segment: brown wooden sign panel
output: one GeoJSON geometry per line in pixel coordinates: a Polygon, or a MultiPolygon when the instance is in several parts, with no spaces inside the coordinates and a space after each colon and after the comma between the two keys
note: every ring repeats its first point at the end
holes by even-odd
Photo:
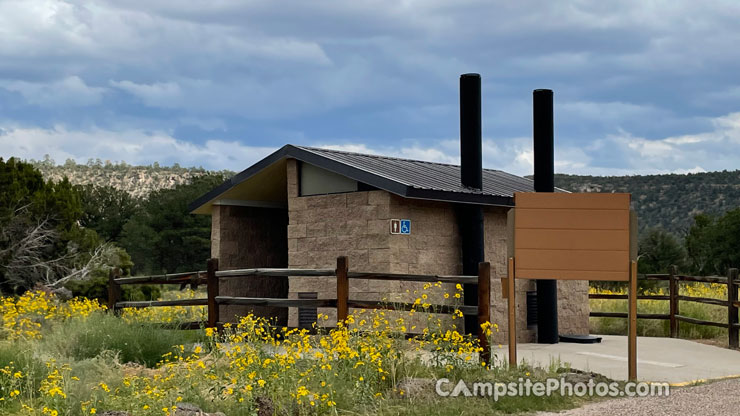
{"type": "Polygon", "coordinates": [[[590,193],[580,194],[558,193],[515,193],[514,236],[515,278],[534,279],[584,280],[629,281],[630,260],[633,256],[632,246],[634,237],[630,230],[634,226],[630,213],[630,194],[606,194],[590,193]]]}
{"type": "Polygon", "coordinates": [[[507,226],[510,235],[507,243],[508,277],[502,281],[503,293],[507,293],[509,328],[509,362],[512,367],[517,367],[516,348],[516,308],[514,292],[516,278],[533,279],[585,280],[629,281],[628,379],[633,380],[637,378],[636,308],[637,268],[637,216],[630,208],[630,194],[619,194],[525,193],[515,193],[515,209],[509,210],[507,226]]]}

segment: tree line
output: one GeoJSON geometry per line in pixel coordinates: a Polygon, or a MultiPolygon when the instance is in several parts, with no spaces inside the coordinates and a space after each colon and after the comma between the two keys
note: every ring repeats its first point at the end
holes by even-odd
{"type": "Polygon", "coordinates": [[[660,228],[651,228],[642,233],[639,244],[639,271],[643,273],[666,273],[671,265],[676,265],[683,273],[697,275],[726,275],[728,268],[740,268],[740,207],[727,212],[723,215],[699,214],[694,217],[694,221],[687,232],[683,237],[679,237],[660,228]]]}
{"type": "Polygon", "coordinates": [[[633,205],[638,215],[640,231],[644,231],[650,228],[659,227],[676,235],[685,236],[694,222],[694,217],[699,214],[710,214],[714,216],[720,216],[727,212],[740,206],[740,170],[724,171],[682,174],[614,176],[591,176],[555,174],[555,186],[574,192],[631,192],[633,205]]]}
{"type": "Polygon", "coordinates": [[[73,185],[66,177],[60,180],[46,180],[35,165],[11,158],[6,161],[0,158],[0,293],[20,293],[40,284],[50,288],[71,287],[80,291],[79,282],[106,279],[110,268],[119,267],[127,274],[146,274],[169,273],[202,269],[210,252],[210,216],[191,215],[186,206],[196,198],[224,181],[223,173],[207,173],[194,177],[186,184],[178,184],[174,188],[157,190],[144,197],[136,197],[107,185],[73,185]]]}
{"type": "MultiPolygon", "coordinates": [[[[0,293],[19,293],[40,284],[53,288],[65,287],[84,295],[86,291],[97,291],[93,297],[104,297],[104,282],[111,268],[118,267],[126,274],[154,274],[201,270],[210,254],[210,216],[189,214],[188,204],[225,180],[224,172],[205,172],[169,189],[159,189],[140,197],[101,183],[73,184],[65,177],[57,180],[45,179],[38,167],[40,163],[48,165],[50,161],[27,163],[12,157],[6,161],[0,158],[0,293]],[[79,284],[86,281],[103,282],[94,288],[79,284]]],[[[675,229],[662,227],[663,223],[640,217],[639,266],[641,273],[664,273],[672,265],[677,265],[682,272],[699,275],[724,275],[729,267],[740,267],[740,209],[723,204],[723,210],[701,213],[701,206],[685,207],[695,213],[686,227],[675,229]]],[[[586,177],[588,182],[568,176],[571,189],[599,180],[602,187],[593,191],[629,191],[628,183],[640,183],[639,190],[652,179],[635,179],[586,177]],[[618,184],[605,188],[607,181],[618,184]]],[[[715,182],[724,182],[723,188],[737,188],[736,172],[718,172],[715,182]]],[[[638,191],[633,197],[639,211],[646,198],[638,191]]],[[[651,203],[651,209],[661,212],[662,208],[653,206],[665,203],[661,197],[651,203]]],[[[713,196],[712,200],[731,200],[734,194],[713,196]]],[[[665,196],[670,193],[659,187],[654,193],[665,196]]],[[[688,182],[700,187],[696,177],[691,177],[688,182]]],[[[674,224],[670,218],[666,218],[667,224],[674,224]]]]}
{"type": "Polygon", "coordinates": [[[574,192],[626,192],[632,194],[632,205],[638,214],[639,234],[639,268],[641,273],[665,273],[671,265],[676,265],[682,273],[698,275],[724,275],[729,267],[740,267],[740,196],[740,171],[725,171],[682,174],[614,176],[555,175],[555,186],[574,192]]]}

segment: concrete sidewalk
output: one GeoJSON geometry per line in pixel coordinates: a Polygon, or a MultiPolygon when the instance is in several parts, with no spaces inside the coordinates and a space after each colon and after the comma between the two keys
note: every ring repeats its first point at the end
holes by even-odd
{"type": "MultiPolygon", "coordinates": [[[[681,339],[649,337],[637,337],[638,379],[642,381],[667,382],[677,385],[683,385],[698,381],[713,379],[729,378],[735,376],[740,377],[740,351],[731,350],[681,339]]],[[[518,359],[533,365],[546,367],[554,360],[560,360],[562,366],[569,364],[571,368],[598,373],[615,380],[627,380],[627,336],[602,335],[602,343],[592,344],[561,343],[557,344],[518,344],[518,359]]],[[[499,358],[508,361],[507,347],[503,346],[502,350],[493,350],[499,358]]]]}

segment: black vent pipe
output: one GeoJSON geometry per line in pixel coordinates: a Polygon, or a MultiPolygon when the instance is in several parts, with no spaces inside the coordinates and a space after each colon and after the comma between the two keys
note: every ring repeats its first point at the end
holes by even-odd
{"type": "MultiPolygon", "coordinates": [[[[534,150],[534,192],[554,192],[554,132],[553,109],[553,91],[548,89],[536,89],[533,93],[533,128],[534,150]]],[[[543,344],[552,344],[558,342],[558,321],[557,280],[536,280],[537,300],[537,342],[543,344]]]]}
{"type": "MultiPolygon", "coordinates": [[[[478,190],[482,190],[482,157],[481,96],[481,79],[479,74],[463,74],[460,78],[460,138],[461,160],[461,184],[466,187],[478,190]]],[[[479,263],[484,261],[484,225],[483,212],[481,206],[468,204],[460,204],[457,208],[458,224],[461,240],[463,275],[477,275],[479,263]]],[[[477,284],[465,284],[463,288],[464,305],[477,306],[478,299],[477,284]]],[[[478,325],[477,315],[464,315],[465,333],[476,334],[478,325]]]]}
{"type": "Polygon", "coordinates": [[[460,138],[461,160],[461,181],[463,186],[482,190],[482,152],[481,97],[481,79],[479,74],[461,74],[460,81],[460,138]]]}

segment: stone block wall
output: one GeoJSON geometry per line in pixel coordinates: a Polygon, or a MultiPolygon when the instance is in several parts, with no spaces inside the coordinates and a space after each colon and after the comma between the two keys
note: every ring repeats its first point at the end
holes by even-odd
{"type": "MultiPolygon", "coordinates": [[[[348,255],[350,270],[398,273],[427,274],[460,274],[462,269],[459,234],[454,206],[449,203],[421,200],[406,199],[382,190],[299,197],[297,162],[289,159],[287,167],[289,222],[287,232],[289,268],[334,268],[337,256],[348,255]],[[389,219],[411,219],[411,235],[391,235],[389,219]]],[[[506,276],[506,208],[486,207],[484,211],[486,237],[485,244],[486,259],[492,263],[492,320],[500,326],[497,341],[506,342],[506,303],[501,296],[500,276],[506,276]]],[[[561,333],[588,333],[588,282],[559,282],[559,316],[561,333]]],[[[351,280],[350,298],[362,300],[412,301],[424,291],[421,283],[351,280]]],[[[334,298],[336,294],[336,283],[333,277],[290,277],[289,297],[297,298],[299,292],[317,292],[319,298],[334,298]]],[[[518,337],[521,342],[533,342],[536,333],[526,327],[526,292],[534,289],[534,281],[519,280],[516,288],[518,337]]],[[[438,297],[428,299],[429,303],[446,303],[441,297],[442,292],[455,293],[454,285],[444,285],[438,297]]],[[[320,309],[319,313],[330,316],[323,324],[331,326],[337,321],[334,309],[320,309]]],[[[297,310],[290,310],[289,325],[298,326],[297,310]]],[[[420,321],[417,330],[423,328],[420,321]]]]}
{"type": "MultiPolygon", "coordinates": [[[[287,184],[288,210],[234,206],[214,206],[212,213],[212,256],[220,259],[221,270],[255,267],[335,268],[337,256],[348,256],[350,270],[396,273],[427,274],[460,274],[462,269],[460,242],[454,205],[442,202],[406,199],[382,190],[299,197],[298,171],[296,160],[287,160],[287,184]],[[391,235],[389,229],[392,218],[411,220],[411,235],[391,235]]],[[[506,342],[506,303],[501,296],[500,276],[506,276],[507,240],[506,215],[508,208],[485,207],[485,256],[492,265],[491,297],[492,301],[492,320],[499,325],[498,342],[506,342]]],[[[220,294],[230,296],[298,297],[298,292],[318,292],[318,298],[335,298],[337,281],[331,277],[292,277],[287,281],[271,278],[260,278],[222,280],[220,294]]],[[[559,329],[561,334],[588,334],[588,281],[560,281],[558,285],[559,307],[559,329]]],[[[380,300],[412,302],[424,292],[423,284],[366,280],[351,280],[350,297],[359,300],[380,300]]],[[[297,327],[297,309],[292,309],[288,314],[283,308],[253,308],[234,306],[221,306],[221,315],[226,321],[251,311],[297,327]]],[[[535,289],[534,281],[518,280],[516,289],[518,338],[521,343],[535,341],[535,331],[526,328],[526,292],[535,289]]],[[[441,297],[442,292],[457,293],[453,285],[443,285],[442,289],[429,290],[429,303],[450,303],[441,297]]],[[[323,323],[331,327],[336,321],[336,310],[320,308],[319,312],[329,316],[323,323]]],[[[418,332],[424,327],[424,314],[418,314],[415,324],[418,332]]],[[[448,318],[443,323],[454,325],[448,318]]]]}
{"type": "Polygon", "coordinates": [[[558,281],[558,297],[559,301],[558,305],[559,333],[570,335],[584,335],[589,333],[589,316],[590,310],[588,298],[589,285],[589,281],[558,281]]]}
{"type": "MultiPolygon", "coordinates": [[[[297,161],[289,159],[287,164],[288,174],[287,184],[289,223],[287,227],[288,263],[290,268],[335,268],[337,256],[347,256],[350,270],[363,271],[395,272],[399,270],[389,254],[390,244],[388,229],[382,227],[380,219],[389,217],[389,207],[380,191],[361,192],[299,197],[297,161]]],[[[299,292],[317,292],[319,298],[336,298],[336,279],[332,277],[290,277],[289,297],[296,299],[299,292]]],[[[359,299],[380,299],[386,287],[370,281],[351,280],[350,285],[351,298],[359,299]]],[[[322,308],[318,312],[330,317],[324,324],[331,326],[336,323],[336,309],[322,308]]],[[[290,308],[289,326],[298,326],[297,308],[290,308]]]]}
{"type": "MultiPolygon", "coordinates": [[[[212,207],[211,256],[219,259],[219,270],[265,267],[283,268],[288,266],[287,229],[288,216],[284,209],[216,205],[212,207]]],[[[221,279],[218,293],[223,296],[286,297],[288,292],[288,279],[254,276],[241,278],[221,279]]],[[[283,325],[287,323],[287,313],[284,308],[235,306],[220,306],[221,320],[234,321],[237,316],[243,316],[251,312],[269,318],[274,318],[283,325]]]]}
{"type": "MultiPolygon", "coordinates": [[[[502,296],[501,279],[507,276],[507,240],[508,236],[507,225],[507,213],[509,208],[503,207],[484,207],[485,251],[486,260],[490,262],[492,278],[491,287],[492,319],[499,327],[499,332],[496,340],[500,343],[505,343],[508,338],[507,302],[502,296]]],[[[522,342],[534,342],[536,335],[535,330],[527,328],[527,312],[526,297],[527,291],[534,290],[534,282],[525,280],[518,280],[515,287],[517,326],[517,341],[522,342]]]]}

